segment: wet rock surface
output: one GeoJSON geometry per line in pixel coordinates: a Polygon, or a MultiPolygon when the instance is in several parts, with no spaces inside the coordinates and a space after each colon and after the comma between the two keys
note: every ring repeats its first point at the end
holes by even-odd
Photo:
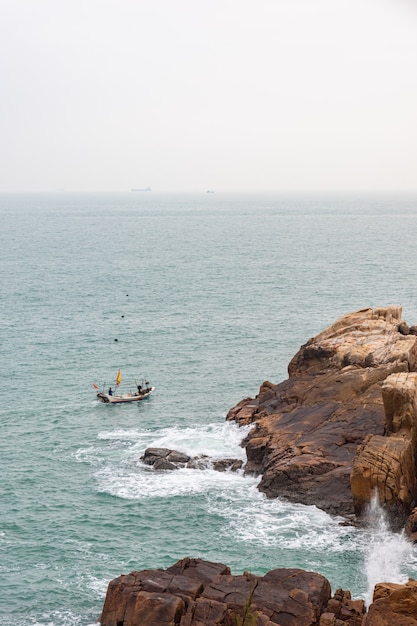
{"type": "Polygon", "coordinates": [[[151,466],[156,470],[172,470],[184,468],[199,469],[213,469],[217,471],[237,471],[243,467],[243,461],[239,459],[212,459],[206,455],[200,455],[192,457],[178,451],[166,448],[147,448],[140,460],[146,464],[151,466]]]}

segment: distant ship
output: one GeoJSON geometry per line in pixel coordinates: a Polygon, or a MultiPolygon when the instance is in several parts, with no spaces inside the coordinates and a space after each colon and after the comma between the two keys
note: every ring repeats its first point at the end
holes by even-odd
{"type": "Polygon", "coordinates": [[[214,193],[214,190],[207,190],[207,193],[214,193]]]}
{"type": "Polygon", "coordinates": [[[133,188],[130,190],[134,192],[141,191],[152,191],[151,187],[148,186],[144,188],[133,188]]]}

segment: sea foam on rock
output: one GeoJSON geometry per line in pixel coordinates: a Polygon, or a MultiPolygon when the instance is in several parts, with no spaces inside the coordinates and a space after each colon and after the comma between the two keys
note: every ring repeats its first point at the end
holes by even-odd
{"type": "Polygon", "coordinates": [[[192,457],[179,451],[166,448],[147,448],[144,453],[140,458],[144,463],[151,466],[156,470],[172,470],[184,468],[195,469],[213,469],[217,471],[236,471],[242,468],[243,464],[243,460],[230,458],[226,459],[212,459],[207,455],[199,455],[192,457]]]}

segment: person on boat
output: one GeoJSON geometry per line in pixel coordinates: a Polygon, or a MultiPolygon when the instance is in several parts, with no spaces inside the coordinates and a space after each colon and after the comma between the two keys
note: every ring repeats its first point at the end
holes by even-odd
{"type": "Polygon", "coordinates": [[[142,387],[139,383],[137,386],[138,394],[141,394],[142,392],[142,387]]]}
{"type": "Polygon", "coordinates": [[[112,396],[113,395],[113,391],[111,386],[108,391],[108,395],[112,396]]]}

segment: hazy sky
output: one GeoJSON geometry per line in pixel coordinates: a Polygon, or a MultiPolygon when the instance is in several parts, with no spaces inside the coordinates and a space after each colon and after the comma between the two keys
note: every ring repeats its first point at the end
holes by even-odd
{"type": "Polygon", "coordinates": [[[128,191],[133,187],[151,186],[155,191],[227,191],[417,189],[417,0],[0,0],[0,191],[128,191]]]}

